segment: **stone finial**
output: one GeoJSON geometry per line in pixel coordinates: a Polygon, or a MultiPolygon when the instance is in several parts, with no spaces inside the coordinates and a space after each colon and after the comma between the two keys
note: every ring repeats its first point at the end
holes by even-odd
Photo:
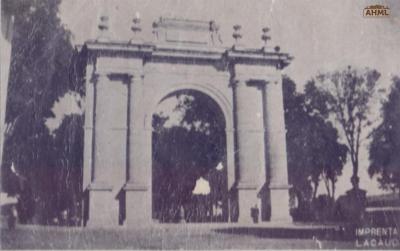
{"type": "Polygon", "coordinates": [[[265,50],[267,48],[267,44],[268,40],[272,39],[271,38],[268,34],[268,32],[271,30],[267,27],[265,27],[262,29],[263,35],[262,33],[261,39],[263,40],[264,44],[263,49],[265,50]]]}
{"type": "Polygon", "coordinates": [[[135,16],[132,21],[132,24],[131,29],[134,34],[134,37],[130,40],[137,40],[140,32],[142,31],[141,24],[140,13],[138,12],[136,12],[135,16]]]}
{"type": "Polygon", "coordinates": [[[223,43],[222,39],[219,33],[219,28],[220,28],[218,24],[213,20],[211,22],[210,20],[209,26],[211,42],[212,45],[222,45],[223,43]]]}
{"type": "Polygon", "coordinates": [[[158,35],[159,31],[159,24],[157,22],[153,22],[152,24],[152,28],[153,28],[152,32],[154,36],[154,41],[158,41],[159,39],[158,35]]]}
{"type": "Polygon", "coordinates": [[[278,62],[279,61],[277,65],[276,66],[277,69],[281,69],[283,68],[283,64],[281,63],[283,63],[281,59],[281,54],[279,54],[280,52],[280,46],[275,46],[274,49],[275,52],[278,53],[278,60],[279,58],[278,62]]]}
{"type": "Polygon", "coordinates": [[[109,31],[109,26],[110,28],[109,21],[109,16],[106,14],[104,13],[100,15],[99,22],[98,26],[99,32],[100,33],[98,39],[97,37],[97,41],[108,41],[109,39],[108,35],[109,31]]]}
{"type": "Polygon", "coordinates": [[[242,28],[241,25],[234,25],[233,27],[234,31],[232,35],[232,36],[235,40],[235,46],[238,46],[242,37],[241,28],[242,28]]]}

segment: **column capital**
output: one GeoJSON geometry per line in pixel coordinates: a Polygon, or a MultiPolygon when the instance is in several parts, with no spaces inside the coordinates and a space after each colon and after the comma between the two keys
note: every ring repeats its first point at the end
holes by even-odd
{"type": "Polygon", "coordinates": [[[87,188],[87,190],[105,191],[112,191],[113,188],[114,187],[104,182],[100,182],[96,181],[91,183],[90,183],[87,188]]]}
{"type": "Polygon", "coordinates": [[[99,81],[104,80],[109,78],[108,74],[105,72],[96,72],[91,75],[91,80],[90,82],[94,84],[98,83],[99,81]]]}
{"type": "Polygon", "coordinates": [[[143,78],[143,74],[139,72],[121,71],[117,72],[113,71],[102,71],[92,74],[92,75],[90,83],[97,83],[102,81],[103,80],[107,80],[105,81],[116,79],[122,79],[125,84],[131,84],[135,82],[139,79],[143,78]]]}
{"type": "Polygon", "coordinates": [[[258,185],[253,182],[238,182],[237,185],[237,189],[242,190],[253,190],[257,189],[258,185]]]}
{"type": "Polygon", "coordinates": [[[241,86],[245,86],[245,85],[249,86],[253,86],[262,87],[273,84],[277,84],[281,83],[281,77],[273,76],[266,76],[262,75],[258,76],[250,75],[252,76],[242,75],[238,75],[240,76],[235,76],[232,81],[232,86],[236,87],[241,86]]]}
{"type": "Polygon", "coordinates": [[[259,85],[264,85],[264,86],[268,85],[277,84],[281,83],[282,79],[280,76],[253,76],[255,77],[250,77],[248,81],[250,83],[258,84],[259,85]]]}
{"type": "Polygon", "coordinates": [[[278,76],[274,76],[274,78],[271,78],[268,82],[272,84],[276,84],[277,85],[282,83],[282,76],[280,75],[278,76]]]}
{"type": "Polygon", "coordinates": [[[240,86],[245,86],[247,82],[247,79],[243,77],[239,77],[235,76],[231,81],[230,86],[234,88],[236,88],[240,86]]]}
{"type": "Polygon", "coordinates": [[[94,75],[99,76],[124,76],[128,78],[142,78],[144,75],[143,69],[139,69],[119,68],[108,68],[106,69],[97,69],[94,75]]]}
{"type": "Polygon", "coordinates": [[[256,79],[252,78],[248,80],[248,85],[251,86],[257,87],[262,90],[266,85],[270,83],[268,80],[260,79],[256,79]]]}
{"type": "Polygon", "coordinates": [[[147,184],[141,183],[143,184],[132,182],[128,182],[124,185],[123,190],[128,191],[147,191],[149,189],[149,185],[147,184]]]}
{"type": "Polygon", "coordinates": [[[270,183],[268,187],[272,190],[286,190],[292,188],[292,185],[289,184],[284,182],[282,183],[277,183],[273,182],[275,183],[270,183]]]}
{"type": "Polygon", "coordinates": [[[235,76],[231,82],[231,86],[234,87],[239,87],[252,86],[256,86],[268,83],[264,80],[259,80],[251,78],[253,77],[247,76],[235,76]]]}
{"type": "Polygon", "coordinates": [[[144,72],[142,70],[138,70],[136,71],[130,71],[129,74],[130,75],[132,79],[139,79],[144,77],[144,72]]]}

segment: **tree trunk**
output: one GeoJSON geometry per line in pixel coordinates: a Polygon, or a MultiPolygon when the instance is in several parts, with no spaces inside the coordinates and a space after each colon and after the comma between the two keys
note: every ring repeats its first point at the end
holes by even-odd
{"type": "Polygon", "coordinates": [[[331,194],[329,186],[329,179],[325,177],[324,176],[324,181],[328,194],[329,197],[331,197],[331,194]]]}
{"type": "Polygon", "coordinates": [[[313,200],[316,199],[317,189],[318,191],[319,184],[320,183],[316,182],[313,184],[315,185],[313,193],[313,200]]]}
{"type": "Polygon", "coordinates": [[[352,186],[354,189],[358,189],[359,180],[358,173],[359,166],[358,165],[358,157],[356,153],[353,153],[351,157],[352,160],[353,172],[351,179],[352,186]]]}
{"type": "Polygon", "coordinates": [[[358,178],[358,156],[355,156],[355,160],[353,168],[354,168],[353,172],[353,176],[358,178]]]}

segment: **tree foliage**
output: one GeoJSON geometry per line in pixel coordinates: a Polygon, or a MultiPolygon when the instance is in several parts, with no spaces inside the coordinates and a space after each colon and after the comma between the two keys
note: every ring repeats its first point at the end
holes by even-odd
{"type": "Polygon", "coordinates": [[[335,197],[335,185],[337,177],[341,175],[346,159],[347,150],[346,146],[338,142],[338,133],[331,123],[327,122],[314,111],[318,110],[318,114],[326,114],[327,111],[319,110],[318,103],[324,100],[320,93],[316,93],[313,89],[306,88],[306,94],[296,92],[295,83],[288,78],[284,78],[283,85],[284,91],[285,117],[287,132],[287,143],[289,176],[290,182],[294,187],[298,196],[300,204],[309,202],[315,198],[321,180],[323,181],[331,198],[335,197]]]}
{"type": "Polygon", "coordinates": [[[76,197],[78,192],[70,186],[75,178],[79,183],[79,173],[82,167],[82,118],[72,116],[65,119],[55,134],[51,136],[45,124],[46,119],[54,116],[51,109],[55,102],[68,91],[81,91],[81,86],[71,78],[71,61],[73,57],[74,50],[70,42],[71,33],[65,29],[58,15],[60,0],[36,0],[32,1],[14,0],[5,2],[11,8],[15,8],[18,14],[15,18],[12,46],[12,58],[10,68],[9,86],[7,98],[6,122],[8,126],[4,151],[4,160],[2,164],[2,172],[5,176],[2,181],[5,190],[11,193],[16,193],[20,195],[20,214],[24,221],[32,220],[41,223],[48,223],[50,219],[57,216],[61,210],[68,209],[64,202],[66,196],[76,197]],[[19,182],[15,182],[15,174],[9,169],[13,162],[19,176],[19,182]]]}
{"type": "Polygon", "coordinates": [[[391,90],[387,100],[383,102],[383,105],[381,111],[383,119],[382,122],[372,134],[372,140],[369,151],[370,165],[368,171],[371,177],[376,174],[380,176],[378,179],[382,188],[393,190],[400,188],[400,108],[400,77],[394,77],[391,90]]]}
{"type": "Polygon", "coordinates": [[[215,171],[216,166],[226,158],[225,127],[225,123],[223,115],[218,106],[212,99],[205,95],[198,92],[183,92],[176,95],[177,104],[174,108],[174,112],[182,115],[181,119],[169,126],[166,126],[166,122],[171,118],[164,114],[154,114],[153,119],[153,188],[154,200],[156,211],[163,215],[156,216],[165,221],[174,219],[170,212],[178,212],[180,206],[184,206],[193,207],[194,203],[192,192],[195,186],[197,180],[201,177],[206,178],[210,184],[211,189],[211,193],[215,201],[223,201],[221,196],[226,195],[226,170],[215,171]]]}
{"type": "Polygon", "coordinates": [[[316,78],[315,82],[311,82],[307,87],[306,91],[310,93],[308,103],[315,107],[314,112],[322,118],[326,119],[333,116],[339,124],[347,145],[353,169],[353,173],[351,181],[354,187],[358,187],[359,152],[362,139],[362,131],[372,123],[368,119],[371,100],[375,94],[376,88],[376,83],[380,76],[377,71],[368,69],[360,70],[349,67],[343,70],[338,70],[331,73],[320,74],[316,78]],[[315,94],[319,95],[319,98],[315,98],[315,94]]]}

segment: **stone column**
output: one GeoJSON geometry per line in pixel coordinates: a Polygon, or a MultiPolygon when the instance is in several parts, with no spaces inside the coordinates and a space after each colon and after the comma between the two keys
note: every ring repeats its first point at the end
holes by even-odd
{"type": "Polygon", "coordinates": [[[266,83],[264,90],[265,102],[265,109],[266,114],[265,119],[266,135],[267,155],[269,171],[269,184],[271,208],[271,221],[284,221],[288,222],[292,221],[289,210],[289,193],[287,161],[286,140],[286,133],[284,117],[282,86],[281,76],[279,79],[266,83]]]}
{"type": "Polygon", "coordinates": [[[256,206],[260,208],[259,203],[258,192],[260,177],[264,173],[263,168],[265,167],[264,154],[264,145],[263,134],[264,136],[262,109],[262,97],[260,92],[257,87],[246,85],[246,79],[237,79],[235,86],[235,93],[236,121],[236,141],[237,163],[239,171],[239,176],[237,188],[238,190],[239,216],[238,222],[243,223],[249,223],[253,222],[251,215],[251,209],[256,206]]]}
{"type": "Polygon", "coordinates": [[[103,95],[102,91],[99,92],[98,86],[108,84],[109,80],[107,74],[98,74],[94,76],[94,84],[87,89],[88,98],[87,96],[88,106],[93,106],[93,110],[86,113],[85,117],[90,128],[86,128],[85,135],[85,148],[88,144],[92,144],[91,148],[86,150],[91,151],[91,159],[86,159],[87,163],[91,168],[91,180],[88,187],[89,195],[89,218],[86,226],[100,226],[117,225],[118,221],[118,210],[113,204],[109,205],[111,200],[113,202],[112,193],[112,185],[107,182],[105,171],[105,166],[100,164],[98,166],[96,162],[99,162],[97,150],[100,148],[98,140],[101,136],[102,132],[102,126],[98,126],[99,118],[98,116],[101,112],[101,107],[99,111],[97,99],[99,95],[103,95]],[[93,117],[91,122],[89,116],[93,117]]]}
{"type": "Polygon", "coordinates": [[[93,157],[94,149],[93,135],[94,133],[94,120],[95,98],[95,84],[97,80],[93,75],[93,68],[94,68],[92,64],[88,64],[86,67],[85,86],[86,90],[85,107],[84,137],[84,159],[83,182],[83,190],[86,190],[88,186],[92,180],[92,176],[94,164],[94,155],[93,157]]]}
{"type": "Polygon", "coordinates": [[[233,193],[236,187],[235,186],[235,148],[234,142],[235,138],[235,133],[234,129],[231,127],[225,130],[226,136],[226,147],[227,157],[226,161],[227,175],[228,197],[227,199],[228,207],[227,217],[229,222],[233,222],[234,220],[234,214],[233,209],[231,206],[234,200],[233,193]]]}
{"type": "Polygon", "coordinates": [[[141,73],[134,73],[130,84],[129,93],[129,115],[128,150],[129,154],[127,180],[125,187],[126,197],[126,222],[127,226],[136,226],[150,223],[152,210],[151,203],[151,191],[150,187],[151,181],[151,131],[146,130],[144,126],[143,89],[143,81],[141,73]]]}

